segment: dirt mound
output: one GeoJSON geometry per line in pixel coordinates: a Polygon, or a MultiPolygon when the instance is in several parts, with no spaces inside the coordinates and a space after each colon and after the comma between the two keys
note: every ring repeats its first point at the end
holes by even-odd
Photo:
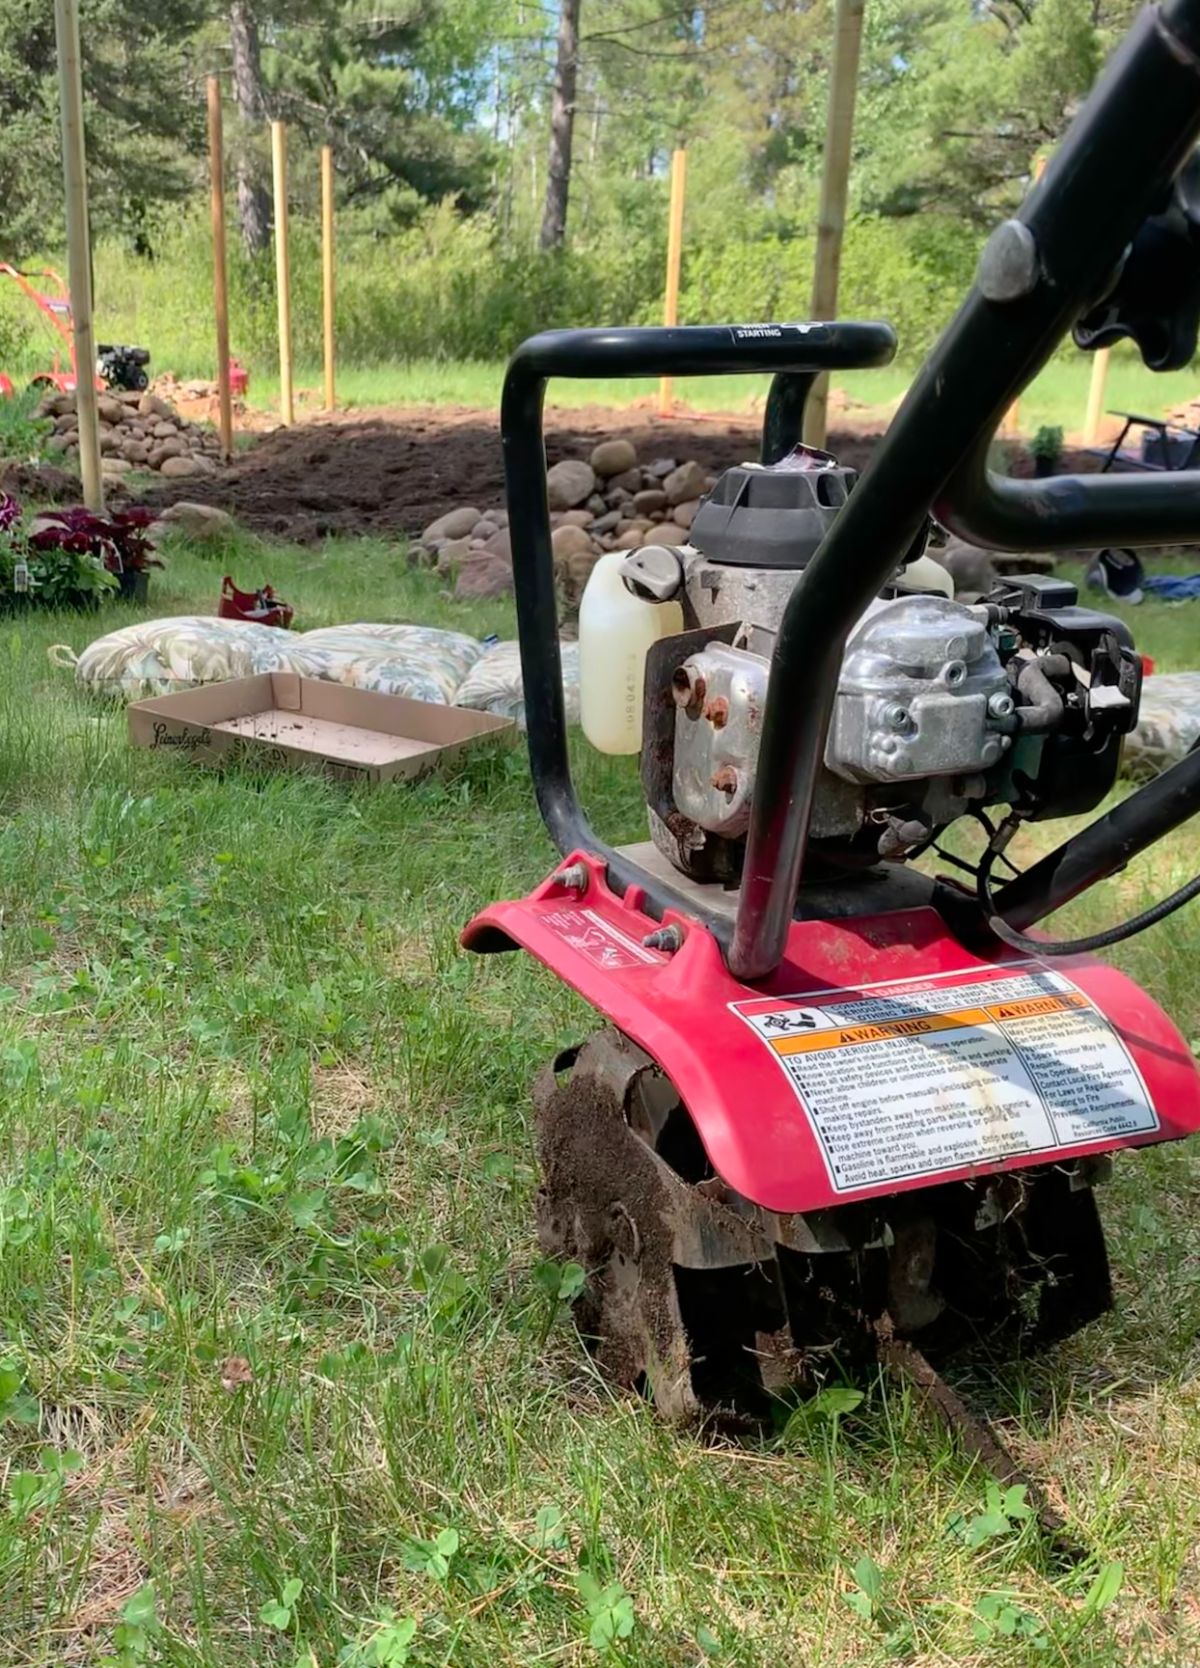
{"type": "Polygon", "coordinates": [[[82,501],[82,488],[78,476],[49,464],[39,464],[10,459],[0,459],[0,491],[16,498],[20,503],[45,504],[77,503],[82,501]]]}
{"type": "MultiPolygon", "coordinates": [[[[192,479],[151,491],[149,501],[162,504],[186,499],[220,506],[254,532],[305,543],[336,535],[404,533],[416,537],[433,519],[468,500],[482,510],[503,505],[503,472],[498,420],[493,413],[453,408],[407,408],[345,420],[316,421],[270,433],[213,478],[192,479]]],[[[747,418],[710,417],[655,421],[639,411],[589,408],[548,412],[548,462],[588,456],[598,439],[628,437],[645,463],[658,458],[695,459],[710,473],[757,454],[759,427],[747,418]]],[[[834,435],[831,445],[843,461],[862,467],[873,443],[870,435],[834,435]]]]}

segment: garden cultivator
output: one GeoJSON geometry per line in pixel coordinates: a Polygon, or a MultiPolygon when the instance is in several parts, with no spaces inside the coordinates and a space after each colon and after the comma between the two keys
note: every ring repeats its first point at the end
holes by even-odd
{"type": "Polygon", "coordinates": [[[1200,203],[1190,159],[1200,128],[1200,0],[1170,0],[1143,13],[1019,214],[997,228],[982,254],[976,282],[860,478],[796,439],[807,392],[818,373],[887,363],[895,343],[885,324],[829,323],[560,332],[527,340],[509,367],[501,406],[530,754],[539,807],[564,860],[528,898],[486,907],[464,933],[474,951],[525,948],[596,1008],[604,1027],[545,1071],[536,1088],[543,1247],[587,1271],[577,1314],[603,1368],[620,1384],[644,1386],[667,1417],[764,1411],[778,1391],[813,1388],[865,1351],[937,1381],[924,1357],[985,1336],[1064,1337],[1103,1311],[1112,1297],[1093,1190],[1117,1151],[1192,1134],[1200,1125],[1200,1080],[1187,1043],[1152,998],[1092,952],[1144,928],[1200,892],[1200,879],[1112,930],[1066,943],[1034,930],[1054,910],[1107,878],[1200,808],[1199,751],[1016,874],[1007,857],[1022,824],[1094,811],[1115,785],[1122,739],[1137,720],[1142,665],[1124,623],[1081,604],[1061,578],[1013,578],[973,605],[916,588],[904,574],[923,554],[933,519],[978,545],[1036,551],[1200,541],[1200,474],[1005,479],[988,470],[988,444],[1005,411],[1070,328],[1084,346],[1130,335],[1156,369],[1186,363],[1197,345],[1200,203]],[[650,839],[610,848],[591,830],[570,781],[540,412],[548,377],[688,376],[751,371],[772,373],[760,459],[722,475],[697,514],[685,547],[651,546],[619,558],[625,595],[664,624],[635,668],[642,695],[640,760],[650,839]],[[980,829],[981,858],[915,867],[960,822],[980,829]]]}

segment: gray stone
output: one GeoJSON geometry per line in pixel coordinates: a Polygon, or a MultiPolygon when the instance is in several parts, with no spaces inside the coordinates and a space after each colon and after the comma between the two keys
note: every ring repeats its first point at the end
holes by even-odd
{"type": "Polygon", "coordinates": [[[552,533],[551,540],[555,559],[557,563],[580,552],[589,552],[592,548],[592,540],[585,528],[572,524],[557,527],[552,533]]]}
{"type": "Polygon", "coordinates": [[[512,565],[501,557],[485,550],[470,555],[460,568],[455,585],[454,596],[458,600],[498,598],[512,591],[512,565]]]}
{"type": "Polygon", "coordinates": [[[621,508],[615,508],[601,515],[593,522],[590,530],[594,534],[601,534],[609,532],[615,529],[623,518],[621,508]]]}
{"type": "Polygon", "coordinates": [[[477,508],[470,506],[463,506],[447,512],[437,518],[425,528],[422,538],[423,543],[438,539],[455,539],[468,536],[481,518],[481,513],[477,508]]]}
{"type": "Polygon", "coordinates": [[[597,475],[606,478],[618,475],[637,466],[637,455],[634,446],[626,439],[612,439],[599,443],[593,450],[590,460],[591,466],[597,475]]]}
{"type": "Polygon", "coordinates": [[[634,507],[638,512],[649,514],[657,510],[665,509],[668,501],[666,493],[660,488],[653,488],[640,491],[634,495],[633,502],[634,507]]]}
{"type": "Polygon", "coordinates": [[[566,459],[550,467],[547,476],[547,493],[550,510],[566,511],[584,503],[595,491],[596,477],[590,465],[578,459],[566,459]]]}
{"type": "Polygon", "coordinates": [[[485,540],[494,534],[499,529],[499,524],[489,517],[485,517],[477,521],[470,531],[470,537],[485,540]]]}
{"type": "Polygon", "coordinates": [[[186,455],[166,455],[159,466],[161,474],[169,478],[187,478],[204,473],[200,460],[186,455]]]}
{"type": "Polygon", "coordinates": [[[704,491],[707,477],[702,467],[696,461],[687,461],[666,476],[663,481],[663,490],[666,494],[668,504],[673,505],[698,498],[704,491]]]}
{"type": "Polygon", "coordinates": [[[677,465],[676,460],[671,458],[659,458],[654,460],[644,469],[643,474],[655,482],[662,481],[676,469],[677,465]]]}
{"type": "Polygon", "coordinates": [[[642,471],[637,467],[632,467],[619,474],[613,476],[606,482],[607,496],[610,500],[614,491],[621,490],[629,494],[635,493],[642,487],[642,471]]]}
{"type": "Polygon", "coordinates": [[[467,538],[444,540],[437,551],[434,565],[438,574],[447,575],[455,573],[470,556],[474,547],[467,538]]]}
{"type": "Polygon", "coordinates": [[[951,574],[956,594],[979,595],[988,592],[996,582],[997,576],[990,551],[953,538],[943,549],[931,548],[928,554],[951,574]]]}
{"type": "Polygon", "coordinates": [[[672,512],[672,519],[681,527],[689,530],[700,505],[699,499],[685,501],[674,506],[672,512]]]}

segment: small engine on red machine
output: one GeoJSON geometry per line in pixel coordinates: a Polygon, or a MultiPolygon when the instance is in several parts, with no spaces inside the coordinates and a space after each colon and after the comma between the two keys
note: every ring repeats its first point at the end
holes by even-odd
{"type": "Polygon", "coordinates": [[[524,947],[595,1007],[604,1025],[538,1080],[539,1230],[545,1250],[583,1265],[579,1326],[616,1380],[647,1387],[666,1416],[764,1408],[779,1389],[813,1387],[863,1349],[935,1375],[927,1358],[981,1337],[1062,1338],[1110,1305],[1106,1249],[1092,1192],[1116,1153],[1200,1129],[1200,1077],[1188,1046],[1154,999],[1095,953],[1152,925],[1200,893],[1200,876],[1136,917],[1080,939],[1053,938],[1037,925],[1200,810],[1200,751],[1016,869],[1024,825],[1095,811],[1115,787],[1122,740],[1138,719],[1141,665],[1125,623],[1082,605],[1068,580],[1018,576],[970,604],[918,588],[931,521],[989,549],[1049,551],[1200,541],[1200,474],[1002,478],[988,468],[988,446],[1002,415],[1069,329],[1088,348],[1130,335],[1154,369],[1190,360],[1200,314],[1200,202],[1188,161],[1200,132],[1200,0],[1163,0],[1136,23],[1020,213],[997,227],[982,253],[976,283],[859,478],[798,438],[806,398],[818,373],[887,363],[895,344],[887,325],[842,322],[547,333],[518,349],[505,380],[502,421],[531,763],[539,807],[564,860],[528,898],[488,906],[463,936],[479,952],[524,947]],[[570,780],[540,413],[549,376],[712,375],[749,369],[773,373],[760,458],[721,475],[680,548],[652,545],[623,558],[622,586],[665,623],[644,660],[641,771],[651,838],[614,848],[592,831],[570,780]],[[952,835],[959,825],[978,829],[978,855],[952,835]]]}

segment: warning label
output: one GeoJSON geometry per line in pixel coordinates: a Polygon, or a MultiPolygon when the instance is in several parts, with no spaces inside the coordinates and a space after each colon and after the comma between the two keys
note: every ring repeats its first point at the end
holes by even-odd
{"type": "Polygon", "coordinates": [[[542,924],[597,967],[609,971],[661,964],[667,957],[647,949],[636,940],[605,920],[598,912],[589,908],[561,908],[541,914],[542,924]]]}
{"type": "Polygon", "coordinates": [[[1086,995],[1062,974],[1034,965],[1002,975],[987,970],[787,998],[748,1000],[731,1006],[776,1055],[815,1131],[835,1190],[848,1191],[1156,1129],[1159,1123],[1139,1072],[1118,1034],[1086,995]]]}

